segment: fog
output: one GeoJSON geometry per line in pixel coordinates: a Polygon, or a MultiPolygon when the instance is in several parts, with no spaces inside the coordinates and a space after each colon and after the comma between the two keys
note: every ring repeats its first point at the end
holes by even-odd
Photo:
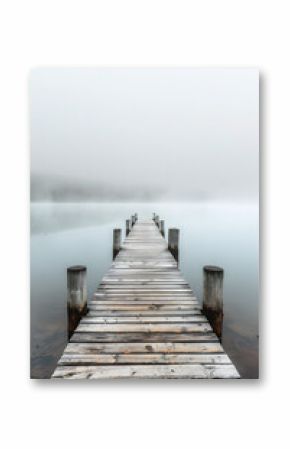
{"type": "Polygon", "coordinates": [[[254,201],[258,199],[259,92],[259,72],[253,69],[135,68],[38,68],[31,72],[29,82],[31,154],[31,197],[33,201],[51,200],[56,201],[107,201],[169,201],[177,199],[181,201],[214,200],[254,201]]]}

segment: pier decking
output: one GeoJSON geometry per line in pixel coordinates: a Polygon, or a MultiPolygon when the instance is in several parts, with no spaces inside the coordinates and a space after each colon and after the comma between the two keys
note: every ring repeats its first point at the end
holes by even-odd
{"type": "Polygon", "coordinates": [[[88,305],[88,313],[82,318],[65,349],[53,374],[52,378],[85,379],[133,378],[239,378],[239,374],[224,350],[206,318],[202,313],[200,306],[190,287],[183,277],[174,258],[168,249],[167,243],[152,220],[139,220],[124,241],[119,252],[88,305]]]}

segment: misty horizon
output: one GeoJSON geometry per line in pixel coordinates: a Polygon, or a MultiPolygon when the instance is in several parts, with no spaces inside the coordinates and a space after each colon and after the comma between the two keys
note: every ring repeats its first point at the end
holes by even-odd
{"type": "Polygon", "coordinates": [[[183,191],[172,192],[159,185],[151,186],[136,184],[124,187],[111,185],[104,182],[100,183],[91,181],[91,182],[80,181],[52,175],[35,174],[31,173],[31,201],[34,202],[133,202],[177,202],[202,202],[206,201],[211,202],[220,201],[233,202],[231,201],[246,202],[256,202],[257,197],[246,198],[242,196],[219,196],[213,192],[196,191],[190,195],[183,191]]]}
{"type": "Polygon", "coordinates": [[[30,76],[31,146],[31,201],[175,201],[200,201],[219,200],[254,201],[258,200],[259,132],[259,104],[258,71],[251,69],[168,69],[140,68],[136,69],[106,68],[45,68],[32,71],[30,76]]]}

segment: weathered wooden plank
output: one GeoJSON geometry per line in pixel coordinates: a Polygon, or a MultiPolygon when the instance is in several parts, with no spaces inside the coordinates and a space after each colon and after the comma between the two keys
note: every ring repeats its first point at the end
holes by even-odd
{"type": "Polygon", "coordinates": [[[164,284],[160,284],[150,282],[148,285],[144,281],[138,284],[134,283],[130,283],[122,284],[118,283],[117,285],[113,283],[101,283],[98,291],[107,290],[111,290],[113,291],[118,290],[139,291],[147,291],[147,290],[160,292],[159,290],[167,292],[187,292],[191,293],[192,291],[190,287],[185,284],[172,284],[168,283],[164,284]]]}
{"type": "Polygon", "coordinates": [[[187,289],[162,288],[162,289],[154,288],[153,289],[151,285],[150,288],[137,287],[127,288],[129,287],[120,288],[116,286],[115,288],[100,288],[98,289],[98,293],[112,294],[116,294],[120,293],[123,294],[128,294],[128,293],[133,295],[136,293],[140,293],[160,295],[161,294],[170,295],[172,296],[186,294],[191,294],[191,290],[187,289]]]}
{"type": "Polygon", "coordinates": [[[95,304],[94,306],[94,310],[129,310],[135,310],[136,312],[140,311],[151,310],[165,310],[163,311],[172,310],[176,311],[187,310],[193,310],[193,305],[183,305],[151,304],[140,304],[134,303],[130,305],[108,305],[106,306],[105,304],[99,305],[95,304]]]}
{"type": "Polygon", "coordinates": [[[165,285],[169,284],[188,285],[187,281],[186,281],[180,276],[175,276],[171,274],[162,275],[160,274],[156,275],[152,274],[151,275],[145,274],[133,274],[129,273],[127,274],[122,274],[114,275],[103,277],[101,283],[112,284],[136,284],[144,282],[147,283],[151,283],[152,285],[159,284],[165,285]]]}
{"type": "Polygon", "coordinates": [[[136,268],[140,267],[149,268],[172,268],[175,266],[174,265],[170,263],[167,264],[158,262],[154,263],[150,262],[127,262],[129,263],[123,262],[118,262],[120,263],[115,262],[112,266],[116,268],[136,268]]]}
{"type": "Polygon", "coordinates": [[[191,323],[196,322],[207,322],[207,319],[202,315],[183,316],[179,317],[179,316],[166,317],[162,316],[156,317],[152,316],[146,317],[137,317],[139,316],[131,317],[112,317],[108,316],[102,317],[96,316],[92,316],[89,314],[81,320],[83,324],[96,324],[101,323],[99,324],[128,323],[139,323],[143,324],[148,323],[159,323],[174,322],[172,323],[189,322],[191,323]]]}
{"type": "Polygon", "coordinates": [[[191,295],[163,295],[157,294],[153,295],[143,294],[133,294],[127,293],[129,294],[107,294],[101,293],[103,294],[94,294],[93,298],[91,299],[90,303],[92,302],[122,300],[134,301],[143,300],[148,302],[152,302],[159,301],[162,303],[174,301],[180,302],[184,301],[199,304],[199,302],[196,298],[191,295]]]}
{"type": "Polygon", "coordinates": [[[177,266],[170,269],[163,269],[153,268],[151,269],[147,268],[145,269],[141,267],[132,269],[127,269],[112,267],[105,273],[103,277],[108,279],[121,276],[122,277],[130,276],[134,279],[136,277],[156,277],[161,279],[172,276],[172,277],[178,279],[182,279],[185,283],[186,281],[182,275],[177,266]]]}
{"type": "Polygon", "coordinates": [[[81,354],[118,353],[130,354],[133,353],[224,353],[223,349],[220,343],[216,342],[196,343],[149,343],[145,343],[139,342],[137,343],[69,343],[65,350],[65,354],[81,354]]]}
{"type": "Polygon", "coordinates": [[[157,299],[172,299],[176,300],[181,299],[193,300],[197,301],[192,294],[186,292],[178,291],[174,292],[174,291],[169,292],[164,290],[154,291],[152,290],[148,291],[140,289],[136,290],[124,289],[113,290],[105,289],[103,290],[97,290],[95,294],[93,295],[93,299],[100,299],[105,298],[103,299],[125,298],[123,297],[132,298],[157,299]]]}
{"type": "Polygon", "coordinates": [[[102,324],[83,324],[83,321],[81,321],[77,328],[77,332],[92,332],[96,333],[101,332],[131,332],[160,333],[164,332],[179,333],[204,332],[210,332],[212,329],[208,323],[192,323],[172,324],[168,323],[164,324],[102,324]]]}
{"type": "Polygon", "coordinates": [[[131,289],[131,287],[136,288],[142,288],[151,289],[155,288],[159,290],[165,289],[169,287],[172,288],[178,289],[186,287],[192,291],[187,283],[181,283],[177,279],[165,280],[161,281],[153,280],[149,278],[145,280],[143,279],[137,279],[133,280],[130,278],[126,279],[122,279],[111,281],[105,280],[100,283],[100,289],[105,288],[131,289]]]}
{"type": "Polygon", "coordinates": [[[197,302],[193,300],[189,299],[190,300],[169,300],[165,299],[157,300],[146,300],[137,298],[125,299],[121,298],[123,299],[112,299],[100,300],[90,301],[89,305],[92,307],[95,305],[128,305],[132,304],[147,305],[158,304],[165,305],[190,305],[194,307],[196,307],[197,302]]]}
{"type": "Polygon", "coordinates": [[[187,310],[177,311],[179,312],[169,310],[165,311],[164,310],[142,311],[131,310],[127,311],[110,310],[98,311],[100,310],[95,310],[91,308],[89,312],[88,316],[100,316],[98,317],[105,316],[141,316],[139,317],[146,316],[182,316],[186,316],[201,315],[201,311],[199,309],[187,310]]]}
{"type": "Polygon", "coordinates": [[[148,306],[152,305],[161,306],[170,306],[174,307],[179,306],[187,306],[193,308],[197,308],[201,309],[199,302],[194,300],[188,300],[187,298],[183,298],[178,302],[178,298],[172,299],[164,298],[159,297],[151,300],[147,297],[133,297],[135,296],[129,297],[124,296],[122,297],[101,297],[97,298],[95,297],[89,302],[88,306],[94,307],[99,306],[112,305],[116,304],[117,305],[131,305],[148,306]],[[130,304],[124,304],[128,302],[130,304]],[[101,301],[105,304],[99,302],[101,301]]]}
{"type": "Polygon", "coordinates": [[[174,379],[222,378],[240,378],[233,364],[227,365],[146,365],[105,366],[94,367],[90,366],[58,366],[52,377],[56,379],[58,378],[73,379],[110,379],[133,378],[164,379],[174,379]]]}
{"type": "MultiPolygon", "coordinates": [[[[117,282],[127,281],[129,282],[150,281],[158,283],[164,283],[168,280],[172,283],[178,283],[182,280],[184,280],[179,274],[174,271],[168,270],[160,272],[150,272],[148,269],[144,270],[135,271],[130,269],[124,270],[124,269],[117,272],[107,273],[108,277],[114,279],[118,278],[120,280],[117,282]]],[[[103,281],[106,282],[108,281],[103,281]]]]}
{"type": "Polygon", "coordinates": [[[119,365],[126,364],[132,365],[157,364],[231,364],[229,357],[225,354],[160,354],[162,353],[143,354],[68,354],[64,353],[59,361],[58,365],[67,365],[71,366],[76,365],[81,366],[85,366],[117,364],[119,365]]]}
{"type": "Polygon", "coordinates": [[[72,342],[124,342],[122,343],[131,342],[172,342],[170,343],[179,342],[205,342],[209,341],[218,342],[216,335],[211,332],[207,334],[202,332],[196,333],[174,333],[166,332],[162,333],[158,332],[147,333],[143,332],[126,332],[128,333],[120,332],[119,333],[113,332],[101,332],[97,333],[91,332],[80,332],[76,331],[72,336],[70,340],[72,342]]]}
{"type": "Polygon", "coordinates": [[[102,295],[94,295],[91,302],[95,301],[104,300],[136,300],[134,301],[143,300],[150,301],[154,303],[156,299],[157,300],[164,302],[173,300],[174,301],[190,300],[197,304],[199,304],[199,303],[194,297],[190,296],[174,296],[160,295],[156,296],[141,294],[104,294],[102,295]]]}

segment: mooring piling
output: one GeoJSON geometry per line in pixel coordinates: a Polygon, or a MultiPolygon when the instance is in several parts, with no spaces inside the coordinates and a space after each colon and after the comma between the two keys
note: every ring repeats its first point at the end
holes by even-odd
{"type": "Polygon", "coordinates": [[[215,266],[204,266],[203,269],[204,286],[203,299],[203,311],[210,323],[214,331],[220,340],[222,335],[223,315],[223,283],[224,271],[222,268],[215,266]]]}
{"type": "Polygon", "coordinates": [[[128,236],[130,232],[130,219],[127,219],[126,222],[126,236],[128,236]]]}
{"type": "Polygon", "coordinates": [[[160,232],[163,237],[165,237],[165,225],[164,220],[160,220],[160,232]]]}
{"type": "Polygon", "coordinates": [[[116,227],[113,231],[113,259],[115,259],[115,258],[119,252],[121,247],[121,229],[117,228],[116,227]]]}
{"type": "Polygon", "coordinates": [[[156,215],[155,218],[155,223],[158,229],[159,229],[159,215],[156,215]]]}
{"type": "Polygon", "coordinates": [[[179,262],[179,233],[180,233],[179,229],[175,228],[172,228],[168,229],[168,248],[171,253],[177,262],[179,262]]]}
{"type": "Polygon", "coordinates": [[[68,338],[70,338],[77,326],[81,318],[87,311],[87,293],[86,276],[87,270],[85,266],[78,265],[67,268],[67,306],[68,328],[68,338]]]}

